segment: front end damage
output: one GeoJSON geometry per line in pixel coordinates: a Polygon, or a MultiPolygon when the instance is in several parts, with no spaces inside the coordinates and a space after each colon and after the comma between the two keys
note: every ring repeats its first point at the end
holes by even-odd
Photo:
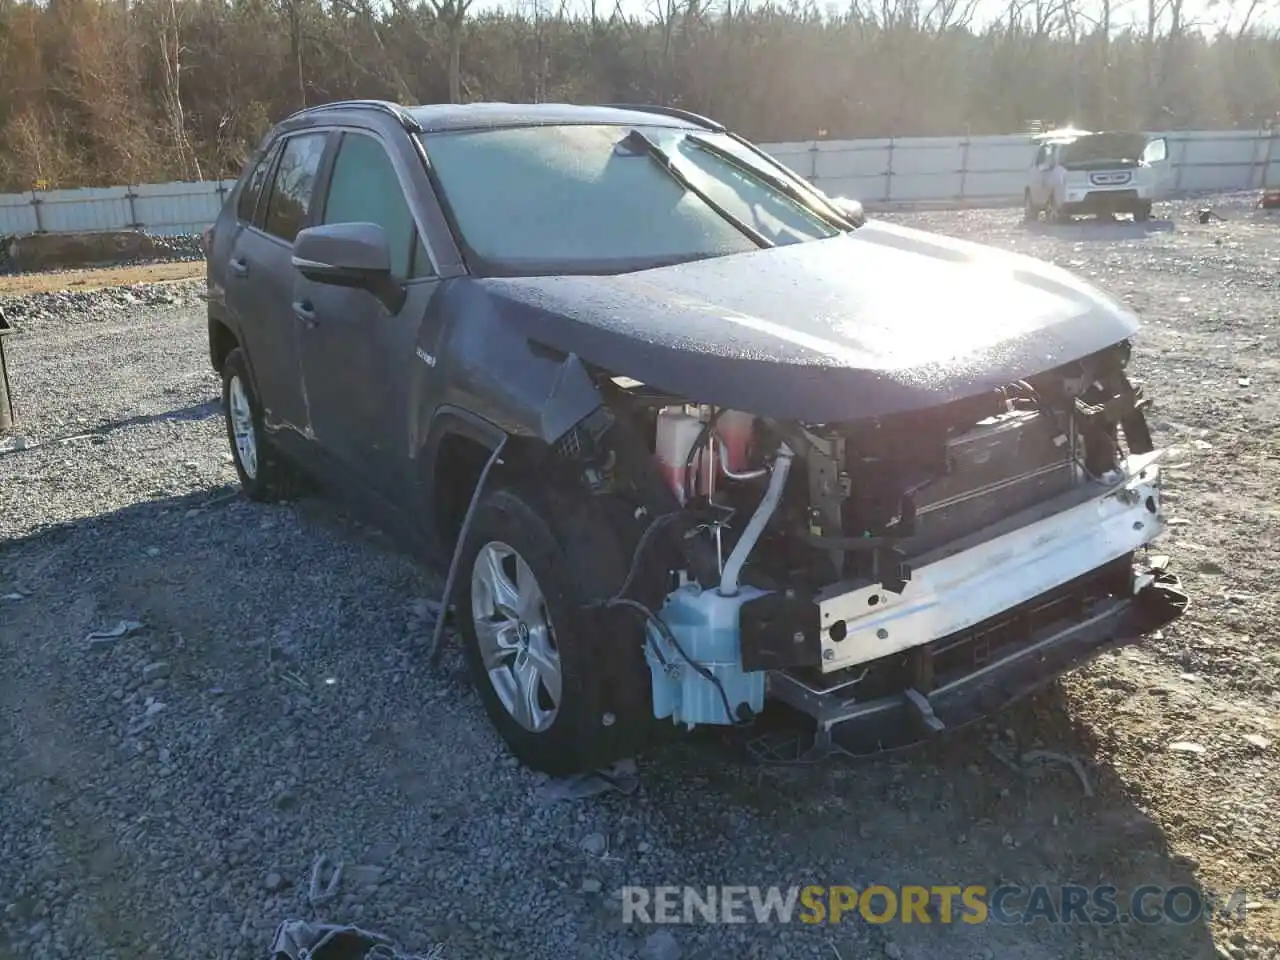
{"type": "Polygon", "coordinates": [[[782,422],[699,404],[601,370],[588,371],[605,403],[556,442],[554,462],[590,497],[607,501],[633,561],[618,593],[592,602],[602,631],[643,642],[653,716],[681,727],[749,724],[772,699],[807,717],[815,749],[864,753],[896,747],[990,714],[1114,644],[1136,638],[1177,617],[1187,604],[1175,577],[1140,562],[1146,548],[1164,529],[1160,467],[1145,420],[1146,399],[1126,375],[1128,341],[997,390],[922,410],[835,423],[782,422]]]}

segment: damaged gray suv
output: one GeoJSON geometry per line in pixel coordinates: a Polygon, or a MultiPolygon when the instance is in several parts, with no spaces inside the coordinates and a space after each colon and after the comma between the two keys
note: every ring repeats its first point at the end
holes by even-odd
{"type": "Polygon", "coordinates": [[[288,496],[301,479],[348,498],[449,565],[448,593],[475,686],[496,729],[523,763],[556,774],[593,769],[697,726],[756,727],[771,715],[802,735],[804,755],[875,752],[932,737],[1000,709],[1089,657],[1178,617],[1187,603],[1173,574],[1142,559],[1164,525],[1159,464],[1145,420],[1146,397],[1126,373],[1136,319],[1117,302],[1063,270],[1029,258],[864,218],[856,202],[832,199],[746,141],[707,119],[667,108],[484,104],[412,107],[358,100],[310,108],[284,120],[264,140],[207,236],[211,364],[223,377],[228,436],[243,490],[256,500],[288,496]]]}

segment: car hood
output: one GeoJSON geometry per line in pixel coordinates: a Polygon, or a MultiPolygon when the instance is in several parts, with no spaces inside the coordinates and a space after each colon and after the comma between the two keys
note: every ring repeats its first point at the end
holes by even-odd
{"type": "Polygon", "coordinates": [[[1092,353],[1133,335],[1139,323],[1127,309],[1084,281],[1051,264],[976,244],[872,220],[854,232],[827,239],[619,275],[478,279],[493,307],[533,340],[680,397],[775,418],[819,422],[857,419],[922,408],[991,390],[1092,353]]]}

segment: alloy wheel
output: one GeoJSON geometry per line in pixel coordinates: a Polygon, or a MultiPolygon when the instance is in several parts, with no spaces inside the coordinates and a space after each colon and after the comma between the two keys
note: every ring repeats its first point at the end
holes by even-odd
{"type": "Polygon", "coordinates": [[[562,692],[562,669],[555,635],[542,589],[528,564],[513,547],[499,541],[489,541],[478,552],[471,572],[471,603],[474,628],[484,668],[503,707],[520,726],[531,732],[542,733],[552,725],[559,711],[562,692]]]}
{"type": "Polygon", "coordinates": [[[237,455],[245,474],[251,479],[256,478],[258,466],[256,432],[252,409],[247,393],[239,376],[232,376],[228,389],[231,426],[237,455]]]}

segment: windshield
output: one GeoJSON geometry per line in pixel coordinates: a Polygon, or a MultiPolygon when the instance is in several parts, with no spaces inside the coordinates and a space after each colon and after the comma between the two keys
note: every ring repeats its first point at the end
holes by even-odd
{"type": "Polygon", "coordinates": [[[811,210],[769,181],[782,175],[729,135],[658,126],[550,125],[427,134],[423,139],[440,194],[474,272],[490,275],[623,272],[835,236],[842,228],[815,204],[811,210]],[[642,149],[646,140],[672,163],[669,170],[660,155],[642,149]]]}

